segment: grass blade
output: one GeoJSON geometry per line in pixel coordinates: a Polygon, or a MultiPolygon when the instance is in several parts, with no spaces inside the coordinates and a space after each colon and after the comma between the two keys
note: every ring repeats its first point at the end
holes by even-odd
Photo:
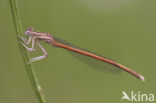
{"type": "Polygon", "coordinates": [[[37,77],[33,68],[31,65],[32,64],[27,64],[29,60],[29,57],[26,50],[20,43],[21,41],[22,43],[21,39],[18,38],[18,35],[22,35],[23,33],[22,27],[19,15],[19,13],[16,0],[9,0],[10,4],[10,6],[12,14],[14,25],[16,32],[17,40],[19,44],[20,51],[22,55],[26,70],[27,70],[27,75],[28,73],[29,79],[30,81],[34,91],[36,95],[39,102],[40,103],[46,103],[45,99],[44,98],[43,92],[39,83],[37,77]]]}

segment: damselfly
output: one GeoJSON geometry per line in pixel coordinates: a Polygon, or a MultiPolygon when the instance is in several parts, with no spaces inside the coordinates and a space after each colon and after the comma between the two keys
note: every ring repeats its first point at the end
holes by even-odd
{"type": "Polygon", "coordinates": [[[87,56],[86,57],[94,59],[102,62],[102,64],[110,64],[110,66],[108,66],[108,69],[112,69],[112,66],[116,67],[117,69],[121,69],[127,72],[143,81],[144,81],[144,77],[140,74],[135,71],[120,64],[114,61],[103,56],[101,56],[97,54],[84,49],[79,48],[73,45],[72,44],[58,38],[48,33],[35,32],[30,26],[27,30],[26,29],[25,35],[29,36],[29,39],[28,40],[23,37],[19,36],[23,41],[22,45],[29,51],[36,51],[35,47],[35,43],[38,47],[40,47],[43,52],[43,55],[41,56],[36,57],[32,58],[31,58],[29,63],[33,63],[32,62],[40,60],[47,57],[48,55],[48,53],[46,51],[39,42],[39,41],[43,41],[55,47],[58,47],[63,48],[72,52],[77,53],[83,55],[87,56]],[[29,45],[32,40],[32,46],[31,48],[27,47],[28,43],[29,45]]]}

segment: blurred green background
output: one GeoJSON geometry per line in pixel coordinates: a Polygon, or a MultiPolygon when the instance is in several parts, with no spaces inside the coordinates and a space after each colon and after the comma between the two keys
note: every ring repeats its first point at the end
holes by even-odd
{"type": "MultiPolygon", "coordinates": [[[[102,72],[91,67],[74,58],[64,50],[55,48],[49,45],[42,43],[50,55],[45,59],[32,64],[35,69],[41,85],[44,91],[47,103],[120,103],[123,90],[130,94],[131,91],[149,94],[156,94],[156,74],[156,64],[155,60],[156,56],[156,9],[155,0],[114,0],[116,1],[108,0],[35,0],[17,0],[20,11],[20,16],[24,31],[28,26],[32,26],[36,31],[52,33],[52,34],[65,40],[69,41],[78,46],[94,51],[107,57],[112,58],[122,64],[133,69],[142,74],[145,78],[146,82],[142,82],[134,77],[125,72],[118,75],[102,72]]],[[[0,46],[0,82],[0,103],[38,103],[35,95],[29,81],[19,49],[17,41],[8,0],[1,0],[0,3],[0,46]]],[[[31,57],[42,54],[42,52],[37,53],[30,53],[31,57]]],[[[128,102],[130,101],[124,100],[123,102],[128,102]]]]}

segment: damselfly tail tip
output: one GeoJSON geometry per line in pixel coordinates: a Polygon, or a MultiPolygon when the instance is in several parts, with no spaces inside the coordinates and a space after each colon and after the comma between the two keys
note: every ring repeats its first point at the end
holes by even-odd
{"type": "Polygon", "coordinates": [[[144,82],[145,82],[145,80],[143,76],[141,74],[139,79],[144,82]]]}

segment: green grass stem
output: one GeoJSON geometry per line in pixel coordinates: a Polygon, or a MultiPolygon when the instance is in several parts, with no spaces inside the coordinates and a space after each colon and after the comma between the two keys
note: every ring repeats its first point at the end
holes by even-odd
{"type": "Polygon", "coordinates": [[[45,99],[44,98],[43,92],[40,85],[38,81],[38,79],[35,73],[35,71],[32,66],[31,64],[26,64],[29,62],[29,58],[28,54],[26,50],[21,44],[20,42],[22,42],[20,38],[19,39],[18,35],[22,35],[24,34],[22,28],[21,22],[20,20],[19,13],[16,0],[9,0],[10,4],[10,6],[12,14],[14,25],[16,32],[17,42],[18,40],[20,51],[22,55],[26,70],[29,77],[29,79],[33,88],[34,91],[36,95],[39,102],[40,103],[46,103],[45,99]]]}

